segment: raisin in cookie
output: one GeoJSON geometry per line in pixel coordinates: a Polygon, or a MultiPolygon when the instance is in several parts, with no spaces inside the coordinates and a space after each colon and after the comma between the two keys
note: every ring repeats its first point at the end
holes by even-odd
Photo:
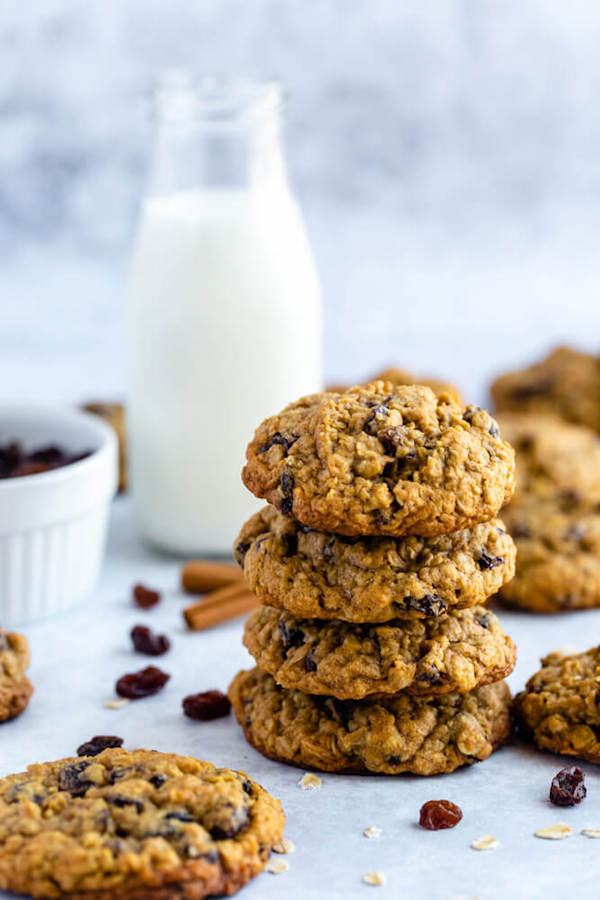
{"type": "Polygon", "coordinates": [[[586,428],[543,416],[509,414],[498,417],[502,433],[516,450],[516,474],[517,486],[512,503],[534,498],[542,500],[554,498],[559,502],[583,502],[590,504],[600,502],[600,439],[596,433],[586,428]]]}
{"type": "Polygon", "coordinates": [[[499,412],[507,411],[551,414],[572,422],[600,431],[600,358],[580,352],[568,347],[558,347],[544,359],[528,368],[501,376],[491,385],[491,393],[495,408],[499,412]]]}
{"type": "Polygon", "coordinates": [[[480,606],[431,620],[399,621],[378,625],[356,625],[299,618],[265,606],[254,611],[246,621],[244,643],[261,669],[271,674],[281,686],[314,694],[330,695],[342,700],[394,694],[403,690],[414,695],[434,695],[468,691],[504,678],[512,671],[516,657],[515,644],[504,632],[494,614],[480,606]]]}
{"type": "Polygon", "coordinates": [[[375,623],[397,618],[421,618],[443,615],[447,610],[464,608],[483,602],[513,576],[515,567],[515,545],[498,519],[450,534],[427,538],[408,536],[403,538],[381,537],[348,537],[315,530],[279,513],[274,507],[267,506],[246,522],[234,546],[234,554],[252,591],[264,602],[303,617],[375,623]]]}
{"type": "Polygon", "coordinates": [[[251,491],[307,526],[346,535],[373,534],[429,536],[451,532],[491,519],[510,498],[514,485],[514,451],[501,439],[496,423],[486,412],[476,407],[463,408],[447,397],[438,397],[426,386],[395,386],[381,381],[363,387],[356,387],[341,393],[316,394],[297,401],[259,426],[249,447],[242,480],[251,491]]]}
{"type": "Polygon", "coordinates": [[[523,503],[512,503],[504,513],[508,528],[517,545],[517,572],[515,577],[501,588],[500,597],[509,605],[537,612],[545,613],[600,607],[600,511],[594,511],[564,499],[523,503]]]}
{"type": "Polygon", "coordinates": [[[6,631],[0,628],[0,723],[18,716],[27,706],[34,689],[25,673],[29,663],[29,650],[26,638],[19,634],[6,631]]]}
{"type": "Polygon", "coordinates": [[[61,760],[30,766],[26,772],[0,780],[0,888],[39,897],[69,898],[76,900],[198,900],[209,895],[232,893],[261,871],[274,844],[281,839],[284,822],[280,804],[243,773],[225,769],[192,758],[141,750],[108,749],[96,756],[61,760]]]}
{"type": "Polygon", "coordinates": [[[231,684],[229,694],[237,718],[249,743],[265,756],[289,764],[334,772],[399,774],[405,772],[428,775],[452,771],[458,767],[485,759],[510,736],[510,690],[504,681],[481,687],[466,694],[453,694],[432,698],[421,698],[402,693],[386,700],[342,701],[329,697],[319,697],[280,687],[271,676],[257,668],[238,673],[231,684]]]}
{"type": "Polygon", "coordinates": [[[600,765],[600,646],[585,652],[569,656],[555,651],[541,660],[542,668],[529,679],[524,690],[515,697],[515,708],[520,727],[535,743],[540,749],[581,758],[600,765]]]}

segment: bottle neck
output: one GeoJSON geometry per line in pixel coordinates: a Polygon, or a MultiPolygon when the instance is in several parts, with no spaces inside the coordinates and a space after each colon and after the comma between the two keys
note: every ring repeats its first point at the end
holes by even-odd
{"type": "Polygon", "coordinates": [[[222,85],[208,93],[204,91],[180,86],[156,94],[156,132],[150,174],[149,193],[156,196],[191,190],[263,190],[288,187],[281,141],[279,90],[270,86],[245,85],[245,91],[238,86],[222,85]]]}

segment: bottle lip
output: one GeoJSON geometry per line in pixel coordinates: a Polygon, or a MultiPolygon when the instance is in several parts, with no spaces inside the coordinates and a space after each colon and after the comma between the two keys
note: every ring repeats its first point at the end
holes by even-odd
{"type": "Polygon", "coordinates": [[[164,71],[155,82],[153,93],[154,117],[161,122],[175,125],[198,124],[213,128],[225,128],[238,127],[278,114],[283,106],[283,95],[282,86],[277,80],[259,81],[243,78],[233,78],[221,76],[206,76],[196,80],[187,71],[178,69],[164,71]]]}

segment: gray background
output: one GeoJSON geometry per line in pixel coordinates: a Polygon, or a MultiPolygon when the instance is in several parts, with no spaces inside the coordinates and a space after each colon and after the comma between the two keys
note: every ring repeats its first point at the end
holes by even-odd
{"type": "Polygon", "coordinates": [[[185,66],[197,71],[281,77],[289,89],[287,145],[292,178],[304,208],[323,281],[326,312],[326,372],[329,379],[355,379],[391,362],[456,379],[473,396],[481,396],[488,377],[563,338],[596,349],[600,312],[597,263],[600,181],[600,6],[590,0],[411,0],[401,3],[384,0],[278,0],[168,0],[44,0],[22,5],[4,0],[0,24],[0,398],[63,399],[123,392],[124,364],[121,330],[124,280],[150,136],[145,95],[153,76],[166,66],[185,66]]]}

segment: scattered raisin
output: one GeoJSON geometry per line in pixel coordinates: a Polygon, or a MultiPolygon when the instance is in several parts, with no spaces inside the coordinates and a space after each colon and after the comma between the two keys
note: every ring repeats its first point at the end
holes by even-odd
{"type": "Polygon", "coordinates": [[[207,691],[185,697],[182,702],[184,714],[190,718],[202,721],[207,721],[227,716],[230,712],[231,704],[227,696],[218,690],[211,690],[207,691]]]}
{"type": "Polygon", "coordinates": [[[171,676],[154,666],[149,666],[137,672],[126,674],[119,679],[116,683],[116,692],[121,696],[130,699],[137,699],[152,695],[161,690],[171,676]]]}
{"type": "Polygon", "coordinates": [[[490,570],[504,563],[504,558],[500,556],[493,557],[483,550],[477,562],[481,570],[490,570]]]}
{"type": "Polygon", "coordinates": [[[439,800],[437,801],[428,801],[421,807],[420,811],[419,824],[424,828],[428,830],[440,830],[455,827],[463,816],[461,809],[455,804],[447,800],[439,800]]]}
{"type": "Polygon", "coordinates": [[[156,774],[149,779],[149,782],[157,789],[161,787],[166,781],[166,777],[160,774],[156,774]]]}
{"type": "Polygon", "coordinates": [[[120,748],[123,744],[123,739],[117,736],[111,735],[99,735],[94,737],[89,741],[84,743],[77,748],[77,756],[96,756],[105,749],[110,748],[120,748]]]}
{"type": "Polygon", "coordinates": [[[165,635],[155,634],[147,626],[137,625],[131,631],[131,638],[136,651],[148,655],[156,656],[164,654],[170,647],[170,641],[165,635]]]}
{"type": "Polygon", "coordinates": [[[566,807],[573,806],[581,802],[585,798],[587,791],[584,782],[584,773],[578,766],[570,766],[562,769],[554,776],[551,782],[549,797],[550,801],[556,805],[566,807]]]}
{"type": "Polygon", "coordinates": [[[48,445],[29,452],[19,443],[14,441],[0,446],[0,479],[19,477],[42,473],[66,466],[79,461],[91,455],[92,451],[72,453],[57,445],[48,445]]]}
{"type": "Polygon", "coordinates": [[[143,609],[154,607],[160,600],[161,596],[159,592],[148,588],[141,584],[136,584],[133,589],[133,598],[136,605],[143,609]]]}

